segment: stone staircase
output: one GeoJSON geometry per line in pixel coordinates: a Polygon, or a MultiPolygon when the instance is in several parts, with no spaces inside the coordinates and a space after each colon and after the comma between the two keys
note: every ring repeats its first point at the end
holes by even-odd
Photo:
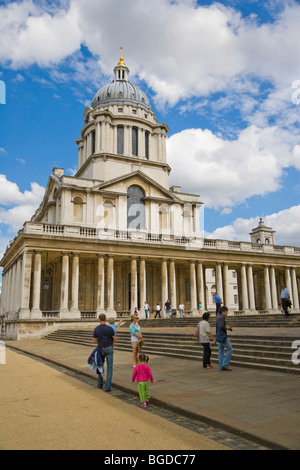
{"type": "MultiPolygon", "coordinates": [[[[259,369],[266,369],[280,372],[300,374],[300,365],[292,363],[292,355],[297,350],[292,348],[292,344],[296,337],[289,337],[283,332],[281,337],[261,334],[254,335],[231,335],[230,339],[234,350],[231,362],[231,366],[249,367],[259,369]]],[[[180,328],[176,328],[176,323],[180,320],[181,326],[195,327],[200,319],[191,318],[187,319],[162,319],[143,321],[153,328],[156,321],[161,328],[166,324],[174,327],[174,332],[159,330],[149,332],[143,324],[143,337],[146,343],[143,349],[145,353],[199,361],[200,367],[202,367],[202,348],[197,339],[193,337],[191,333],[180,333],[180,328]]],[[[57,330],[44,338],[48,340],[67,342],[80,345],[95,347],[92,342],[92,331],[82,330],[57,330]]],[[[131,352],[130,335],[126,325],[117,330],[118,341],[115,345],[116,350],[131,352]]],[[[289,328],[299,326],[300,316],[286,319],[281,318],[279,323],[287,320],[289,328]]],[[[212,362],[217,368],[218,358],[218,345],[212,345],[212,362]]],[[[237,323],[234,325],[230,317],[230,325],[241,327],[240,317],[236,319],[237,323]]],[[[256,326],[266,327],[258,317],[256,326]]],[[[275,327],[271,319],[270,326],[275,327]]],[[[213,319],[211,325],[214,333],[213,319]]],[[[300,359],[300,352],[297,357],[300,359]]]]}

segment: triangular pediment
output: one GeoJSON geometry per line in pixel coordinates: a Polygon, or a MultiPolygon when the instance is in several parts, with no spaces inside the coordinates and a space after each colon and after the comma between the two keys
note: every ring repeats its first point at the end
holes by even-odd
{"type": "Polygon", "coordinates": [[[155,181],[144,173],[138,170],[138,171],[119,177],[109,181],[97,186],[97,189],[102,192],[113,193],[122,193],[127,194],[128,188],[132,185],[137,185],[141,187],[144,191],[146,197],[152,198],[163,199],[174,202],[180,202],[180,200],[171,190],[167,189],[155,181]]]}

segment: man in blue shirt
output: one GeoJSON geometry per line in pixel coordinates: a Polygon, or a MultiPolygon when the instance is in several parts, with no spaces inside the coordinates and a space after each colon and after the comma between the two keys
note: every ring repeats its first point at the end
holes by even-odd
{"type": "MultiPolygon", "coordinates": [[[[106,359],[107,368],[105,388],[105,392],[111,392],[111,384],[113,372],[113,345],[117,340],[116,335],[114,329],[110,326],[106,324],[106,314],[100,314],[99,319],[100,325],[95,328],[93,336],[93,343],[98,345],[98,347],[101,352],[103,359],[107,358],[106,359]]],[[[98,379],[98,388],[102,389],[103,385],[103,378],[101,374],[99,374],[98,379]]]]}
{"type": "Polygon", "coordinates": [[[220,312],[221,304],[222,304],[222,300],[220,296],[219,296],[217,292],[214,298],[216,305],[216,313],[217,317],[220,312]]]}
{"type": "Polygon", "coordinates": [[[226,325],[226,317],[228,313],[228,308],[224,306],[220,309],[216,324],[216,341],[218,342],[218,346],[219,352],[218,350],[219,360],[219,369],[222,371],[230,371],[232,370],[229,366],[233,350],[230,340],[227,335],[227,330],[231,330],[230,326],[226,325]],[[224,342],[218,341],[218,335],[224,338],[224,342]],[[226,348],[226,353],[224,357],[224,351],[226,348]]]}

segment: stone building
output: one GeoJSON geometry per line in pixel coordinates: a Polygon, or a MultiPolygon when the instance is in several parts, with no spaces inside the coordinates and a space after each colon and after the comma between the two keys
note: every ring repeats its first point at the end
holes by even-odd
{"type": "Polygon", "coordinates": [[[198,305],[200,301],[204,309],[213,308],[212,295],[216,290],[232,313],[279,312],[281,285],[285,284],[291,293],[294,311],[299,309],[300,248],[276,246],[273,231],[261,223],[253,231],[249,242],[204,239],[201,215],[203,207],[198,195],[184,193],[179,186],[169,187],[169,176],[171,169],[167,162],[166,147],[167,125],[159,123],[144,92],[129,81],[129,71],[122,56],[114,71],[114,80],[100,89],[84,112],[84,123],[80,138],[76,140],[78,148],[78,173],[73,177],[65,175],[63,169],[55,167],[49,178],[43,201],[31,220],[26,222],[6,251],[0,264],[3,268],[2,297],[2,315],[5,320],[7,338],[17,338],[39,335],[54,328],[69,325],[76,326],[96,319],[100,312],[106,312],[110,316],[128,315],[137,306],[143,318],[143,305],[146,300],[153,311],[157,303],[163,306],[168,298],[175,309],[183,301],[187,315],[199,315],[198,305]]]}

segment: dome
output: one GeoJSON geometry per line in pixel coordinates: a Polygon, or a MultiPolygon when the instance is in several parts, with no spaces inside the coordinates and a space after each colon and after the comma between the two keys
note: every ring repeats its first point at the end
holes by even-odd
{"type": "Polygon", "coordinates": [[[128,104],[134,106],[141,106],[147,110],[147,111],[151,111],[151,106],[149,101],[146,95],[138,86],[134,85],[130,82],[125,80],[114,80],[113,82],[102,87],[96,94],[92,102],[92,108],[96,109],[96,107],[114,103],[119,104],[128,104]]]}
{"type": "Polygon", "coordinates": [[[131,83],[128,79],[129,70],[123,60],[123,53],[121,48],[122,54],[119,63],[114,69],[115,79],[110,83],[104,86],[98,91],[94,97],[91,105],[93,109],[97,108],[98,106],[102,106],[110,104],[118,104],[122,105],[125,104],[144,108],[145,110],[153,112],[149,101],[145,93],[137,86],[131,83]]]}

